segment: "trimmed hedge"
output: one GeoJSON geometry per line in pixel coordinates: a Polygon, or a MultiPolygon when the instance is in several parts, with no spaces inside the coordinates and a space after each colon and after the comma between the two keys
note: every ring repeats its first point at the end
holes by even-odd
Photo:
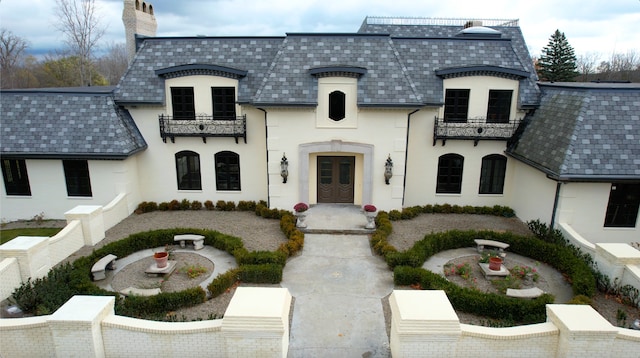
{"type": "Polygon", "coordinates": [[[511,208],[499,206],[489,207],[453,206],[445,204],[420,206],[406,208],[401,211],[379,212],[376,218],[377,230],[371,235],[370,244],[373,250],[384,258],[388,266],[394,270],[394,284],[399,285],[418,285],[424,289],[440,289],[446,292],[453,306],[459,310],[482,315],[491,312],[501,319],[523,322],[539,322],[545,319],[546,312],[545,305],[553,302],[553,296],[545,294],[535,300],[519,300],[496,294],[488,294],[455,285],[439,275],[421,268],[425,261],[434,254],[446,250],[475,246],[474,239],[482,238],[500,241],[510,244],[510,251],[547,263],[566,275],[571,283],[574,295],[583,295],[591,298],[595,293],[596,282],[587,257],[574,248],[565,244],[565,240],[555,232],[551,232],[543,225],[534,223],[533,232],[545,239],[488,231],[464,231],[454,230],[426,235],[411,248],[403,252],[399,252],[386,240],[392,231],[391,220],[409,219],[424,213],[458,213],[499,215],[510,217],[516,214],[511,208]]]}
{"type": "Polygon", "coordinates": [[[245,265],[241,266],[240,277],[240,281],[264,284],[276,284],[281,282],[282,278],[283,266],[276,264],[261,264],[259,265],[245,265]]]}
{"type": "Polygon", "coordinates": [[[531,300],[525,300],[507,297],[501,295],[485,293],[477,290],[461,287],[439,275],[424,269],[406,266],[397,266],[394,270],[394,284],[399,285],[418,285],[423,289],[443,290],[454,308],[461,311],[485,316],[489,311],[495,317],[505,320],[527,323],[543,322],[546,318],[546,305],[553,303],[554,299],[552,295],[546,294],[531,300]]]}

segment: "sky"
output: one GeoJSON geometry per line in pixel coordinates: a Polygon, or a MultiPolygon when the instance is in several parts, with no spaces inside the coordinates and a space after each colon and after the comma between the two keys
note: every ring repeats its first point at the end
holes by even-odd
{"type": "MultiPolygon", "coordinates": [[[[577,56],[596,54],[602,59],[609,59],[612,53],[640,52],[640,0],[534,0],[488,0],[484,1],[470,0],[435,1],[431,0],[258,0],[151,0],[158,25],[157,36],[283,36],[287,33],[304,32],[356,32],[366,16],[415,17],[482,19],[519,19],[519,24],[532,56],[539,56],[543,47],[548,44],[551,34],[557,29],[564,33],[577,56]]],[[[40,55],[64,49],[63,35],[55,29],[55,0],[0,0],[0,28],[6,29],[29,42],[29,54],[40,55]]],[[[97,0],[101,21],[107,29],[100,43],[103,49],[111,44],[124,43],[124,28],[122,22],[123,0],[97,0]]]]}

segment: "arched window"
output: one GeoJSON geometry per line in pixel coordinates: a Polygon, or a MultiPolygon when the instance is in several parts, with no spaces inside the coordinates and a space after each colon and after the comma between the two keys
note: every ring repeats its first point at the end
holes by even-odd
{"type": "Polygon", "coordinates": [[[438,168],[436,193],[461,193],[461,188],[463,168],[464,157],[457,154],[446,154],[439,157],[438,168]]]}
{"type": "Polygon", "coordinates": [[[153,6],[151,5],[149,5],[149,14],[154,15],[154,13],[153,6]]]}
{"type": "Polygon", "coordinates": [[[220,191],[237,191],[241,190],[240,181],[240,172],[239,155],[230,151],[223,151],[215,154],[216,189],[220,191]]]}
{"type": "Polygon", "coordinates": [[[337,121],[341,120],[345,118],[345,110],[346,104],[345,100],[346,96],[344,92],[338,91],[334,91],[329,94],[329,116],[332,120],[337,121]]]}
{"type": "Polygon", "coordinates": [[[197,153],[190,151],[182,151],[175,154],[176,162],[176,168],[178,188],[180,190],[201,190],[201,179],[199,155],[197,153]]]}
{"type": "Polygon", "coordinates": [[[496,154],[484,156],[482,162],[479,191],[480,194],[503,194],[504,181],[506,169],[507,158],[504,156],[496,154]]]}
{"type": "Polygon", "coordinates": [[[136,0],[135,3],[135,8],[136,10],[140,10],[140,4],[139,0],[136,0]]]}

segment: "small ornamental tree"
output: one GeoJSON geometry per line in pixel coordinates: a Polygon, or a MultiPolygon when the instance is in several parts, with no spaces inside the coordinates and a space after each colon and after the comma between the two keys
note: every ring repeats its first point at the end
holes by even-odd
{"type": "Polygon", "coordinates": [[[574,81],[578,74],[577,69],[577,59],[575,55],[574,50],[566,38],[564,33],[557,30],[552,35],[547,46],[542,49],[542,54],[539,59],[537,66],[538,77],[543,81],[558,82],[565,82],[574,81]]]}

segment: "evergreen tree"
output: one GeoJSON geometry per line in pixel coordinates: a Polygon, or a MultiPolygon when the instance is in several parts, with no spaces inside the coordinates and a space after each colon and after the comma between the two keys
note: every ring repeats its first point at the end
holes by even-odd
{"type": "Polygon", "coordinates": [[[542,54],[538,63],[538,76],[542,81],[561,82],[574,81],[578,74],[577,69],[577,59],[575,55],[574,50],[567,40],[564,33],[557,30],[550,38],[548,45],[542,49],[542,54]]]}

